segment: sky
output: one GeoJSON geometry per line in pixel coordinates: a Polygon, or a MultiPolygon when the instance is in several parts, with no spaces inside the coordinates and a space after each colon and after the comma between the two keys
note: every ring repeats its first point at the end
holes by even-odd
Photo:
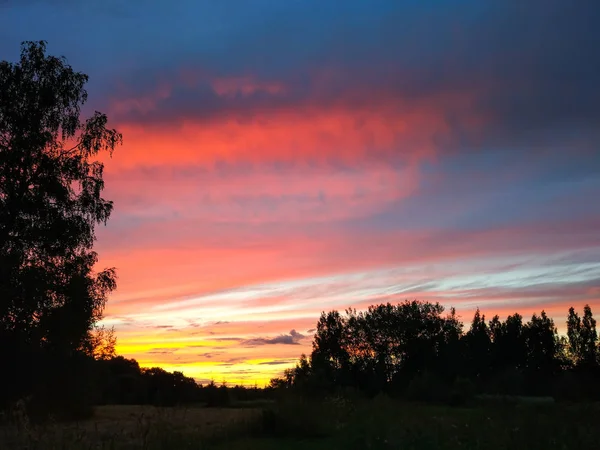
{"type": "Polygon", "coordinates": [[[108,225],[98,230],[99,267],[117,267],[119,288],[109,299],[103,324],[116,327],[118,354],[136,358],[142,365],[181,371],[199,380],[263,385],[309,351],[319,312],[415,298],[454,307],[467,324],[477,306],[488,316],[546,311],[562,329],[569,306],[589,304],[600,313],[600,27],[600,7],[595,0],[237,0],[100,0],[0,0],[0,59],[17,61],[21,40],[47,40],[49,54],[66,56],[71,66],[90,75],[85,113],[101,110],[124,136],[124,144],[105,165],[106,196],[116,206],[108,225]]]}

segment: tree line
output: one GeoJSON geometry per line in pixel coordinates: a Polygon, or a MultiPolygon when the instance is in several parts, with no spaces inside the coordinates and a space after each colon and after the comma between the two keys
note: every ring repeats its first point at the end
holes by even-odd
{"type": "Polygon", "coordinates": [[[600,399],[600,354],[596,324],[590,306],[586,305],[581,316],[571,307],[568,312],[566,336],[559,336],[554,322],[544,311],[531,317],[526,323],[519,313],[511,314],[503,322],[497,315],[488,321],[478,308],[467,331],[452,307],[447,314],[439,303],[420,302],[415,300],[393,305],[389,303],[370,306],[366,311],[346,310],[344,315],[337,311],[323,312],[318,322],[310,356],[302,355],[295,368],[286,370],[283,377],[272,379],[270,386],[317,394],[350,388],[371,395],[382,393],[418,400],[436,400],[461,401],[478,393],[512,395],[552,396],[556,398],[573,400],[600,399]]]}
{"type": "Polygon", "coordinates": [[[141,368],[135,359],[128,359],[121,356],[113,356],[105,359],[96,359],[95,364],[95,404],[122,404],[164,406],[203,405],[209,407],[220,407],[229,406],[240,402],[261,400],[269,397],[271,389],[266,390],[257,386],[229,386],[224,382],[219,385],[213,381],[204,385],[178,371],[168,372],[158,367],[148,368],[141,368]]]}

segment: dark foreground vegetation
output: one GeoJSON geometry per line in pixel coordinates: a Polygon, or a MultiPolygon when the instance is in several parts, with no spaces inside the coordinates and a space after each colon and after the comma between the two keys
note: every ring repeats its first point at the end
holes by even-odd
{"type": "Polygon", "coordinates": [[[447,315],[441,305],[416,301],[372,306],[366,311],[324,312],[317,324],[312,353],[265,389],[198,385],[193,379],[157,368],[141,369],[136,361],[115,356],[115,334],[98,326],[108,296],[116,287],[116,271],[112,268],[96,271],[95,226],[107,221],[114,205],[102,197],[104,185],[100,153],[112,153],[121,141],[121,134],[107,127],[107,116],[97,112],[84,121],[79,113],[88,96],[84,88],[88,76],[74,71],[64,59],[45,55],[45,43],[24,42],[19,63],[0,62],[0,346],[3,378],[0,387],[0,448],[52,450],[59,449],[324,448],[478,449],[596,449],[600,437],[597,423],[600,382],[598,338],[591,308],[585,305],[581,317],[572,307],[567,316],[568,336],[559,337],[554,322],[543,311],[526,322],[519,314],[487,321],[478,309],[467,332],[452,309],[447,315]]]}
{"type": "Polygon", "coordinates": [[[512,403],[493,400],[464,407],[454,407],[397,401],[381,395],[371,399],[334,396],[319,400],[309,400],[293,397],[280,398],[270,406],[259,409],[185,408],[167,408],[116,406],[98,407],[95,418],[83,422],[32,427],[23,421],[19,428],[0,428],[1,448],[51,450],[67,449],[80,450],[96,449],[109,450],[142,449],[146,450],[197,449],[372,449],[457,450],[461,449],[520,450],[596,449],[600,434],[597,419],[600,407],[590,404],[553,404],[522,401],[512,403]]]}

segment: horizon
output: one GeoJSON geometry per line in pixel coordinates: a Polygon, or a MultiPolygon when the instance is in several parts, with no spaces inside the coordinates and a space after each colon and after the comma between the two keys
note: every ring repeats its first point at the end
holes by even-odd
{"type": "Polygon", "coordinates": [[[562,333],[569,306],[600,308],[600,210],[597,206],[600,190],[600,92],[596,86],[600,70],[594,42],[600,42],[600,30],[592,26],[600,14],[590,0],[583,0],[574,8],[558,0],[528,3],[484,1],[403,3],[390,0],[335,2],[258,2],[230,5],[180,0],[168,7],[160,2],[43,2],[6,0],[0,4],[0,60],[17,61],[22,40],[47,40],[49,55],[64,55],[75,70],[90,75],[85,115],[101,110],[124,136],[124,144],[106,164],[104,197],[114,201],[115,209],[107,225],[98,228],[99,268],[116,266],[119,286],[107,303],[103,325],[116,327],[117,353],[147,366],[179,371],[204,383],[265,384],[310,351],[312,331],[322,311],[415,299],[455,307],[466,326],[478,306],[488,319],[518,312],[527,320],[544,309],[562,333]]]}

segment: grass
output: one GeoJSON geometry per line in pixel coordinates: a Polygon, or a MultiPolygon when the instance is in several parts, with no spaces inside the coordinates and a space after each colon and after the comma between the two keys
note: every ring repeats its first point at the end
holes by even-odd
{"type": "Polygon", "coordinates": [[[489,399],[481,405],[467,408],[457,408],[397,402],[381,397],[373,400],[352,402],[336,399],[317,403],[296,398],[284,400],[258,408],[161,408],[126,406],[98,407],[95,419],[83,422],[28,428],[26,421],[17,427],[4,427],[0,432],[0,448],[20,450],[97,449],[102,450],[223,449],[353,449],[454,450],[463,449],[560,450],[597,448],[600,436],[597,419],[600,408],[596,405],[571,405],[529,402],[491,403],[489,399]]]}
{"type": "Polygon", "coordinates": [[[0,448],[36,450],[57,450],[61,449],[86,450],[126,450],[141,449],[145,450],[174,449],[191,449],[204,448],[217,437],[224,436],[231,430],[243,430],[245,426],[255,422],[261,413],[258,409],[246,408],[241,409],[223,408],[162,408],[147,406],[114,405],[97,407],[93,419],[66,423],[56,422],[38,426],[31,425],[25,417],[18,418],[12,424],[0,427],[0,448]]]}

